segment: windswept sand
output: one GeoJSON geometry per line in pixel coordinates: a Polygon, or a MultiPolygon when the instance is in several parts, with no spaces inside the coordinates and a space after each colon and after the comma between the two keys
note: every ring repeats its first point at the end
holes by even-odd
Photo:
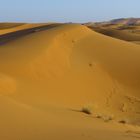
{"type": "MultiPolygon", "coordinates": [[[[40,31],[39,29],[35,29],[33,33],[24,35],[16,38],[16,31],[24,25],[12,28],[15,30],[10,29],[15,37],[2,43],[0,47],[0,112],[0,139],[3,140],[54,140],[58,139],[59,140],[103,140],[134,140],[140,138],[140,114],[139,110],[140,106],[140,73],[140,46],[138,45],[106,36],[93,31],[85,26],[77,24],[64,24],[66,25],[50,26],[40,31]],[[90,115],[80,112],[84,108],[88,109],[92,114],[90,115]]],[[[24,32],[21,29],[21,34],[24,32]]],[[[28,28],[32,29],[33,27],[28,28]]]]}

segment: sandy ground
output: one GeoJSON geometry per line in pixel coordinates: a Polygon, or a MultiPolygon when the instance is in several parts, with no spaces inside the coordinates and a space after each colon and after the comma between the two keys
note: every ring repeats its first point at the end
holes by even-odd
{"type": "Polygon", "coordinates": [[[93,31],[85,26],[77,24],[62,24],[52,26],[45,24],[45,29],[43,25],[39,25],[37,29],[35,25],[28,25],[28,28],[23,25],[0,30],[1,35],[0,58],[0,125],[0,139],[5,140],[54,140],[58,139],[77,140],[119,140],[134,140],[140,138],[140,114],[139,110],[140,106],[140,77],[139,73],[140,69],[140,49],[139,45],[117,39],[112,38],[93,31]],[[7,30],[5,33],[1,30],[7,30]]]}

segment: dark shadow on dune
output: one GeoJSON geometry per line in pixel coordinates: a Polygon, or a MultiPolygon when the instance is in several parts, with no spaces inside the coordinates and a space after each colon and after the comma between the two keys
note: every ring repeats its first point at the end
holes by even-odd
{"type": "Polygon", "coordinates": [[[11,33],[7,33],[3,35],[0,35],[0,45],[2,45],[14,40],[21,37],[34,33],[44,31],[44,30],[48,30],[61,25],[63,24],[52,24],[50,25],[44,25],[37,27],[27,29],[19,30],[21,31],[16,31],[11,33]]]}
{"type": "Polygon", "coordinates": [[[81,110],[71,109],[67,109],[70,111],[78,112],[90,115],[93,113],[87,108],[84,108],[84,106],[81,110]]]}

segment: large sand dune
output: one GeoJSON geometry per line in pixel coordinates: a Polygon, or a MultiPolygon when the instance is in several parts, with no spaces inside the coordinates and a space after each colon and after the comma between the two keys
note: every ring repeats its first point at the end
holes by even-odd
{"type": "Polygon", "coordinates": [[[84,26],[77,24],[62,24],[64,25],[48,26],[40,29],[31,27],[28,29],[22,29],[19,33],[23,36],[17,37],[17,30],[13,31],[10,35],[15,37],[8,40],[6,35],[0,37],[2,37],[1,41],[7,39],[0,46],[0,109],[1,113],[0,126],[0,138],[3,140],[28,140],[43,139],[56,140],[54,139],[93,140],[106,139],[111,140],[115,138],[122,140],[132,140],[140,137],[140,130],[139,126],[140,122],[140,114],[139,110],[140,106],[140,77],[139,73],[140,69],[140,46],[138,45],[112,38],[95,32],[84,26]],[[84,109],[88,110],[92,115],[85,114],[80,110],[84,109]],[[27,34],[23,34],[23,30],[27,32],[31,30],[34,32],[27,34]]]}

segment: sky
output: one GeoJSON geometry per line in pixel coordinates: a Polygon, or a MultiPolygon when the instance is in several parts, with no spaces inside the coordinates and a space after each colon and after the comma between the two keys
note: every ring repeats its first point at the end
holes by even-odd
{"type": "Polygon", "coordinates": [[[135,17],[140,17],[140,0],[0,0],[0,22],[82,22],[80,23],[87,22],[104,21],[112,19],[120,18],[135,17]]]}

